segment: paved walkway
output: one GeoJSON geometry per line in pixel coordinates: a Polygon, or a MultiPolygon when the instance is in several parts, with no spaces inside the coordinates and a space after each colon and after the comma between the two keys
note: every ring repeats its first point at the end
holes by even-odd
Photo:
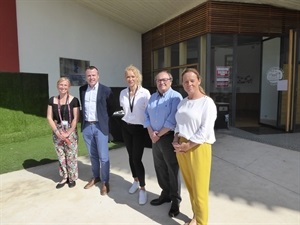
{"type": "MultiPolygon", "coordinates": [[[[1,213],[0,218],[0,225],[41,225],[45,224],[50,225],[86,225],[140,225],[145,224],[154,225],[158,224],[171,225],[181,225],[192,216],[188,193],[184,185],[182,187],[182,194],[181,213],[175,218],[169,218],[167,214],[170,207],[169,203],[158,206],[150,206],[149,201],[160,194],[160,189],[157,184],[152,159],[151,149],[146,148],[143,159],[146,169],[146,178],[148,194],[148,203],[142,207],[138,203],[138,193],[129,194],[128,189],[132,181],[129,169],[127,151],[123,148],[110,151],[111,163],[111,192],[106,196],[100,196],[99,185],[88,190],[82,189],[91,176],[89,159],[83,157],[79,158],[79,165],[80,177],[75,188],[70,189],[66,186],[58,190],[54,188],[59,179],[57,167],[57,162],[24,170],[4,174],[0,176],[1,191],[0,204],[1,213]]],[[[281,224],[290,225],[300,225],[300,219],[300,152],[294,151],[233,136],[217,131],[217,141],[213,146],[213,159],[210,194],[210,208],[209,225],[277,225],[281,224]]]]}

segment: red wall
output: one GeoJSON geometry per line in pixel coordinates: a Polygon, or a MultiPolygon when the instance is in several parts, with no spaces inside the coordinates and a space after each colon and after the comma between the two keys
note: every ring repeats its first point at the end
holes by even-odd
{"type": "Polygon", "coordinates": [[[16,0],[0,0],[0,72],[19,72],[19,63],[18,42],[17,26],[16,9],[16,0]]]}

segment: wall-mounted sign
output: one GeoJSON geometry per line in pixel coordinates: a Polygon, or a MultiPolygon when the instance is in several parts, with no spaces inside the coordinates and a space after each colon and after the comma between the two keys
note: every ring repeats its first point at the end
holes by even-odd
{"type": "Polygon", "coordinates": [[[216,69],[216,81],[215,83],[216,87],[220,87],[224,88],[229,87],[230,79],[230,66],[217,66],[216,69]]]}

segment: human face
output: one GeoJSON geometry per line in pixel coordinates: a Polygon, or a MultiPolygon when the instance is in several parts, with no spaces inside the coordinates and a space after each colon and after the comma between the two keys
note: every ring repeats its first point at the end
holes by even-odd
{"type": "Polygon", "coordinates": [[[171,87],[172,82],[168,74],[169,73],[164,72],[160,72],[156,77],[156,83],[158,91],[163,94],[164,93],[171,87]]]}
{"type": "Polygon", "coordinates": [[[60,95],[63,95],[68,93],[69,92],[69,88],[70,86],[69,82],[65,80],[66,81],[61,81],[57,86],[57,88],[59,92],[60,95]]]}
{"type": "Polygon", "coordinates": [[[128,85],[128,87],[133,88],[135,87],[137,82],[137,78],[133,72],[133,71],[130,70],[126,72],[125,78],[128,85]]]}
{"type": "Polygon", "coordinates": [[[200,92],[199,87],[201,83],[196,74],[190,71],[191,72],[188,72],[183,75],[182,82],[184,89],[187,93],[189,96],[193,96],[193,95],[198,93],[200,92]]]}
{"type": "Polygon", "coordinates": [[[87,69],[85,73],[86,80],[90,87],[94,87],[99,80],[99,74],[97,70],[95,69],[87,69]]]}

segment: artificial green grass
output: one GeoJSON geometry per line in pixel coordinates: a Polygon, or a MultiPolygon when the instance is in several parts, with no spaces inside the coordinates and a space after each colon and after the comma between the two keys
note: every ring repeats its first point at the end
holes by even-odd
{"type": "Polygon", "coordinates": [[[32,138],[44,136],[49,134],[50,128],[47,121],[46,117],[40,117],[33,115],[23,113],[25,112],[20,111],[3,108],[0,107],[0,145],[27,140],[32,138]]]}
{"type": "MultiPolygon", "coordinates": [[[[24,169],[57,161],[57,157],[52,140],[52,135],[50,130],[49,134],[36,138],[32,138],[25,141],[6,144],[0,146],[0,174],[6,173],[19,170],[24,169]]],[[[87,156],[88,154],[81,132],[79,132],[79,144],[78,149],[79,151],[78,156],[87,156]]],[[[123,146],[123,143],[119,143],[109,142],[109,150],[118,148],[123,146]]]]}
{"type": "MultiPolygon", "coordinates": [[[[13,110],[0,107],[0,174],[6,173],[26,168],[28,168],[52,162],[57,161],[57,157],[52,140],[52,132],[48,124],[46,117],[39,117],[34,115],[26,114],[21,111],[13,110]]],[[[78,156],[87,156],[88,154],[82,135],[80,131],[81,124],[78,123],[79,146],[78,149],[79,151],[78,156]]],[[[110,149],[118,148],[123,146],[123,143],[111,142],[108,144],[110,149]]]]}

